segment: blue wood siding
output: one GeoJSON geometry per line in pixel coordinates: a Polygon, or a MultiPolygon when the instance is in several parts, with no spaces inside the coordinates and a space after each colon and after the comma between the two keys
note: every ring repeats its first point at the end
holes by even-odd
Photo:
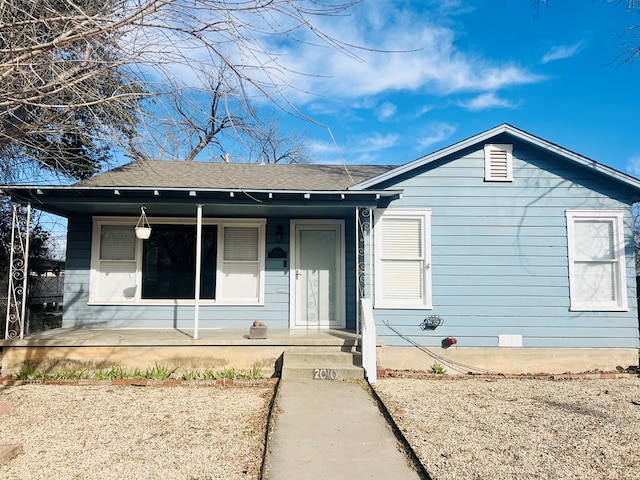
{"type": "MultiPolygon", "coordinates": [[[[92,221],[90,216],[69,219],[68,228],[67,260],[65,276],[65,305],[63,319],[63,327],[118,328],[183,328],[188,329],[193,327],[194,305],[146,305],[138,304],[116,305],[89,305],[92,221]]],[[[247,328],[256,320],[263,321],[271,328],[289,328],[289,267],[291,263],[291,254],[289,244],[289,217],[268,217],[266,230],[265,297],[264,305],[200,305],[200,328],[247,328]],[[278,246],[287,252],[287,259],[268,258],[268,252],[278,246]],[[284,238],[280,243],[276,241],[276,229],[279,225],[283,227],[284,238]]],[[[356,276],[354,212],[345,222],[346,306],[347,328],[356,329],[356,276]]]]}
{"type": "MultiPolygon", "coordinates": [[[[431,233],[432,253],[431,262],[433,310],[374,309],[379,334],[387,345],[409,345],[413,342],[426,347],[440,347],[445,336],[458,338],[457,347],[498,347],[498,335],[522,335],[524,347],[638,348],[638,320],[633,250],[631,205],[633,198],[629,189],[551,153],[516,143],[513,152],[513,182],[485,182],[483,145],[425,167],[385,186],[404,189],[403,197],[393,202],[388,208],[431,208],[431,233]],[[568,245],[565,213],[567,209],[597,210],[622,208],[625,212],[626,263],[629,312],[570,312],[569,307],[568,245]],[[420,323],[429,315],[439,315],[445,322],[434,330],[421,330],[420,323]]],[[[371,239],[366,250],[372,252],[371,239]]],[[[366,285],[376,280],[368,277],[366,285]]]]}

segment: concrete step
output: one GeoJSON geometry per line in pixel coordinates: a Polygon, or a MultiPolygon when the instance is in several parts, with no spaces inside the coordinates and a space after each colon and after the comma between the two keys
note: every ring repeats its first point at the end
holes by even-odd
{"type": "Polygon", "coordinates": [[[338,365],[352,365],[361,366],[361,353],[356,351],[342,351],[334,349],[310,348],[300,348],[284,352],[283,359],[290,363],[301,364],[305,365],[308,364],[326,363],[338,365]]]}
{"type": "Polygon", "coordinates": [[[361,356],[359,352],[348,352],[325,350],[307,349],[287,352],[284,352],[281,374],[281,379],[314,380],[342,380],[355,379],[360,380],[364,379],[364,371],[361,365],[361,356]]]}

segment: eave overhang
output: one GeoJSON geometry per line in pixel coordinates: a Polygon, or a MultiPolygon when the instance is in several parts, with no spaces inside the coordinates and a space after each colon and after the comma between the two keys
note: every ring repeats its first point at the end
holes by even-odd
{"type": "Polygon", "coordinates": [[[192,213],[195,205],[208,206],[210,211],[218,211],[230,215],[241,215],[300,214],[317,211],[329,212],[360,207],[385,207],[392,199],[402,196],[402,190],[331,191],[300,190],[236,189],[171,188],[139,187],[29,186],[0,186],[0,193],[10,196],[12,202],[24,204],[29,203],[35,208],[64,217],[79,215],[133,215],[138,214],[142,205],[147,206],[150,215],[188,215],[192,213]]]}
{"type": "Polygon", "coordinates": [[[410,175],[412,171],[430,164],[467,149],[489,141],[500,135],[508,135],[512,138],[532,145],[586,168],[591,171],[609,178],[635,190],[640,194],[640,179],[634,177],[548,141],[512,126],[508,124],[503,124],[478,134],[415,160],[372,178],[349,187],[350,191],[359,190],[366,190],[372,188],[380,188],[384,184],[391,184],[397,179],[405,175],[410,175]]]}

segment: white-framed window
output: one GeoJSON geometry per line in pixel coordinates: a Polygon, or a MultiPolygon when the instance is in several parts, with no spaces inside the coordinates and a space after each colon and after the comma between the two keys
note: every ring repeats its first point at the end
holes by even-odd
{"type": "Polygon", "coordinates": [[[134,231],[134,224],[128,225],[105,223],[96,228],[94,226],[94,258],[92,271],[93,275],[90,291],[95,294],[95,298],[100,300],[109,299],[118,302],[127,302],[133,300],[136,295],[136,257],[137,241],[134,231]]]}
{"type": "Polygon", "coordinates": [[[485,181],[505,182],[509,182],[513,181],[513,164],[512,159],[513,145],[509,144],[486,144],[484,147],[485,173],[485,181]]]}
{"type": "MultiPolygon", "coordinates": [[[[136,239],[134,231],[136,219],[108,217],[94,217],[90,289],[90,302],[119,304],[126,303],[146,303],[153,304],[193,302],[195,298],[196,246],[196,227],[195,220],[168,218],[152,218],[152,236],[146,240],[136,239]]],[[[262,304],[264,295],[265,236],[266,221],[262,219],[207,219],[203,221],[200,270],[200,298],[203,303],[230,304],[262,304]]]]}
{"type": "Polygon", "coordinates": [[[626,289],[626,275],[624,241],[623,211],[575,211],[566,211],[567,224],[570,291],[570,309],[578,311],[623,311],[629,309],[626,289]]]}
{"type": "Polygon", "coordinates": [[[430,263],[431,259],[430,224],[431,210],[420,210],[380,209],[374,211],[375,291],[375,308],[431,309],[432,305],[430,263]]]}

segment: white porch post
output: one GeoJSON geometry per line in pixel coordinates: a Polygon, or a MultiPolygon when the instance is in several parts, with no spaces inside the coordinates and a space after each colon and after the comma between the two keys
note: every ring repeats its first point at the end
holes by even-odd
{"type": "Polygon", "coordinates": [[[194,318],[193,339],[198,339],[199,317],[200,295],[201,260],[202,238],[202,206],[200,203],[197,207],[197,218],[196,235],[195,282],[194,318]]]}
{"type": "Polygon", "coordinates": [[[358,237],[358,251],[356,252],[357,264],[358,285],[360,330],[362,363],[367,380],[372,384],[377,383],[377,362],[376,343],[377,335],[371,297],[371,289],[367,284],[367,279],[371,277],[371,273],[373,268],[371,250],[372,244],[371,240],[372,212],[371,208],[361,208],[356,211],[356,222],[360,230],[355,232],[358,237]]]}
{"type": "Polygon", "coordinates": [[[373,384],[377,382],[376,334],[376,329],[371,300],[368,298],[361,298],[362,330],[362,364],[369,383],[373,384]]]}

